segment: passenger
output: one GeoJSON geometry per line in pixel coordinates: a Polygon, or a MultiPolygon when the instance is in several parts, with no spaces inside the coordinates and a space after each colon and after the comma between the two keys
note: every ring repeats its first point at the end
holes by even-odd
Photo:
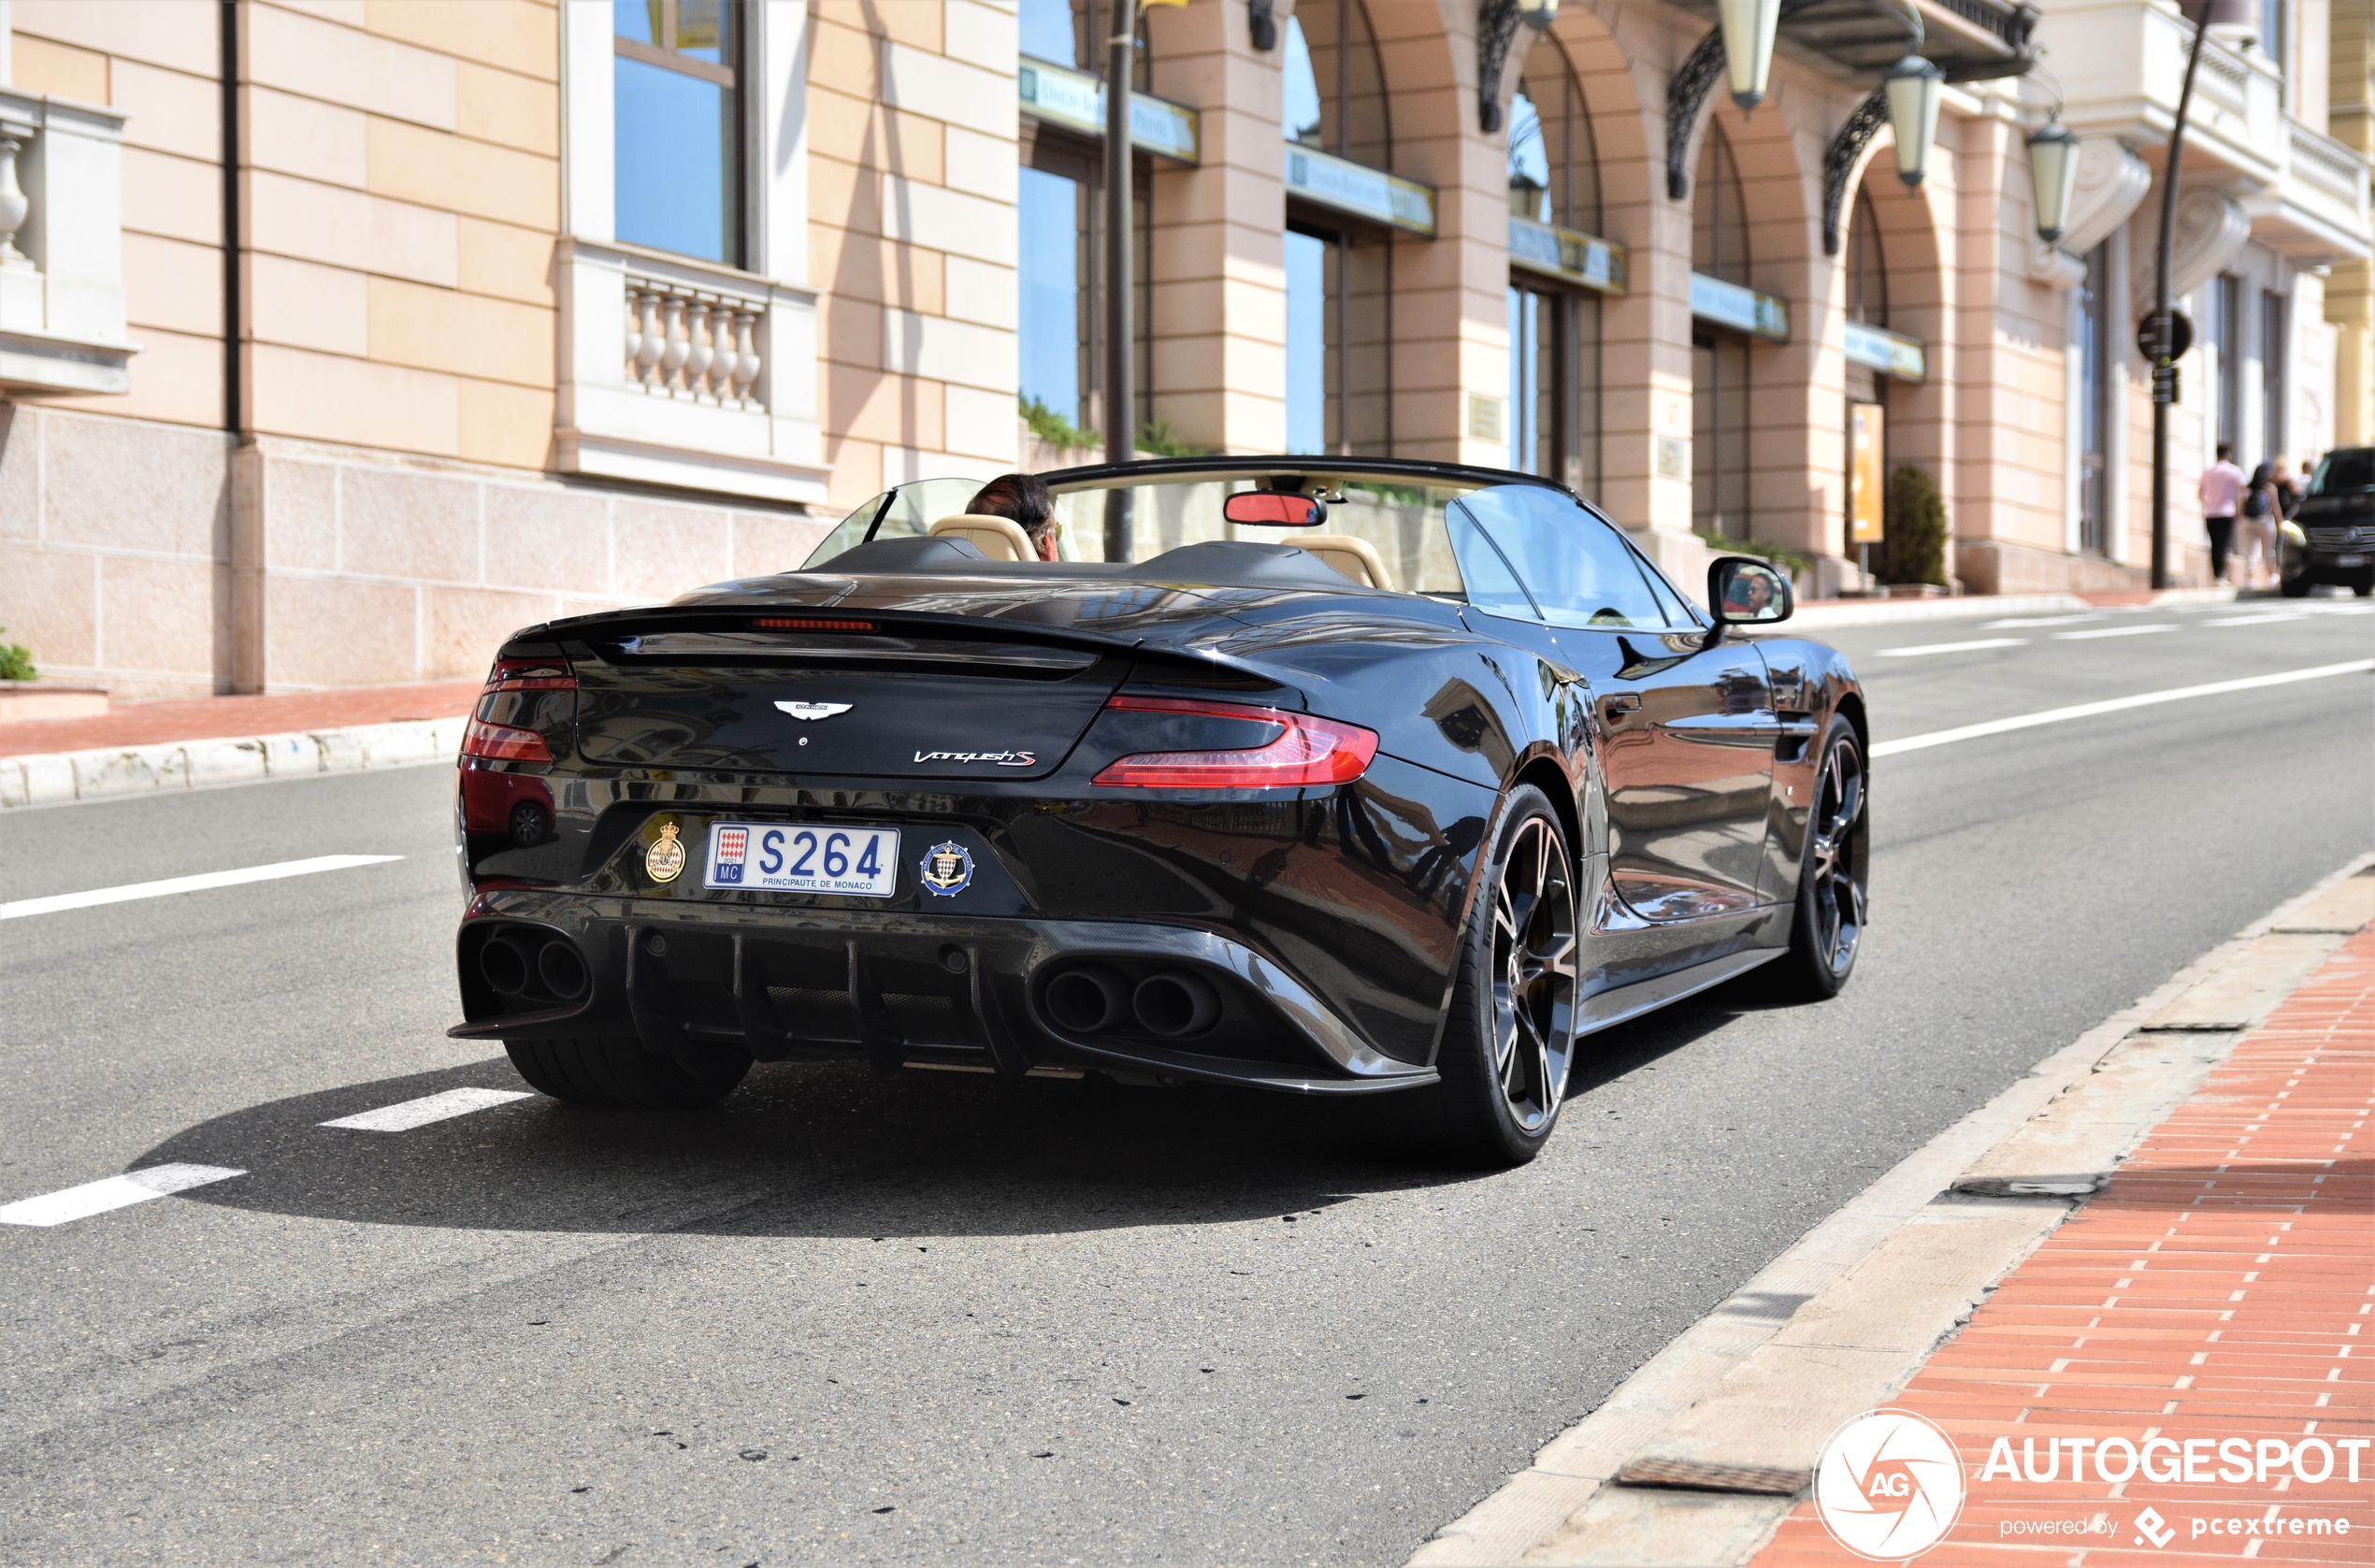
{"type": "Polygon", "coordinates": [[[1058,551],[1062,524],[1053,516],[1053,499],[1045,483],[1036,475],[1011,473],[993,479],[975,495],[967,509],[970,513],[1008,518],[1024,528],[1040,560],[1053,562],[1061,559],[1058,551]]]}

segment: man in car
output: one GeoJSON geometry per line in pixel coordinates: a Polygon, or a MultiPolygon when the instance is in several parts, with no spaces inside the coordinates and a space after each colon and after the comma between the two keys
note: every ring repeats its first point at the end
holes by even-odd
{"type": "Polygon", "coordinates": [[[1753,618],[1762,616],[1771,608],[1775,597],[1774,583],[1763,571],[1744,571],[1732,578],[1726,588],[1724,611],[1726,614],[1753,618]]]}
{"type": "Polygon", "coordinates": [[[968,513],[1008,518],[1023,527],[1039,559],[1051,562],[1059,560],[1060,522],[1055,519],[1053,498],[1044,481],[1030,474],[1008,473],[992,480],[974,495],[967,509],[968,513]]]}

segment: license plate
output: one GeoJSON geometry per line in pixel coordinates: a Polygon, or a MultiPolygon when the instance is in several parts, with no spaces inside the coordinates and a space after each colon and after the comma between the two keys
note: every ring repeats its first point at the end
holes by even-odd
{"type": "Polygon", "coordinates": [[[744,889],[882,898],[893,894],[897,881],[900,835],[896,829],[871,829],[806,825],[722,823],[712,826],[705,885],[712,888],[744,889]]]}
{"type": "Polygon", "coordinates": [[[2336,557],[2334,564],[2339,567],[2353,567],[2365,565],[2369,557],[2362,554],[2346,554],[2336,557]]]}

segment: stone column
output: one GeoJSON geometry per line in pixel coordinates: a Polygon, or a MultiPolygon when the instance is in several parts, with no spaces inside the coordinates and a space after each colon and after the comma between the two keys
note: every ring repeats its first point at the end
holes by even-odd
{"type": "Polygon", "coordinates": [[[1284,155],[1280,77],[1283,45],[1265,52],[1253,50],[1245,7],[1216,4],[1148,10],[1152,92],[1201,111],[1202,164],[1185,168],[1157,159],[1152,180],[1149,333],[1153,416],[1188,442],[1229,452],[1275,452],[1283,442],[1286,334],[1282,227],[1284,155]]]}

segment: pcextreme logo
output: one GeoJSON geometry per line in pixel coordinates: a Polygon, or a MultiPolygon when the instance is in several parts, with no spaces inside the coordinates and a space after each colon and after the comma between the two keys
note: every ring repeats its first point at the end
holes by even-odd
{"type": "Polygon", "coordinates": [[[1832,1536],[1850,1553],[1876,1561],[1903,1561],[1922,1554],[1943,1539],[1958,1519],[1965,1498],[1965,1468],[1959,1452],[1941,1428],[1908,1410],[1880,1409],[1850,1421],[1831,1436],[1818,1464],[1813,1490],[1818,1515],[1832,1536]]]}

